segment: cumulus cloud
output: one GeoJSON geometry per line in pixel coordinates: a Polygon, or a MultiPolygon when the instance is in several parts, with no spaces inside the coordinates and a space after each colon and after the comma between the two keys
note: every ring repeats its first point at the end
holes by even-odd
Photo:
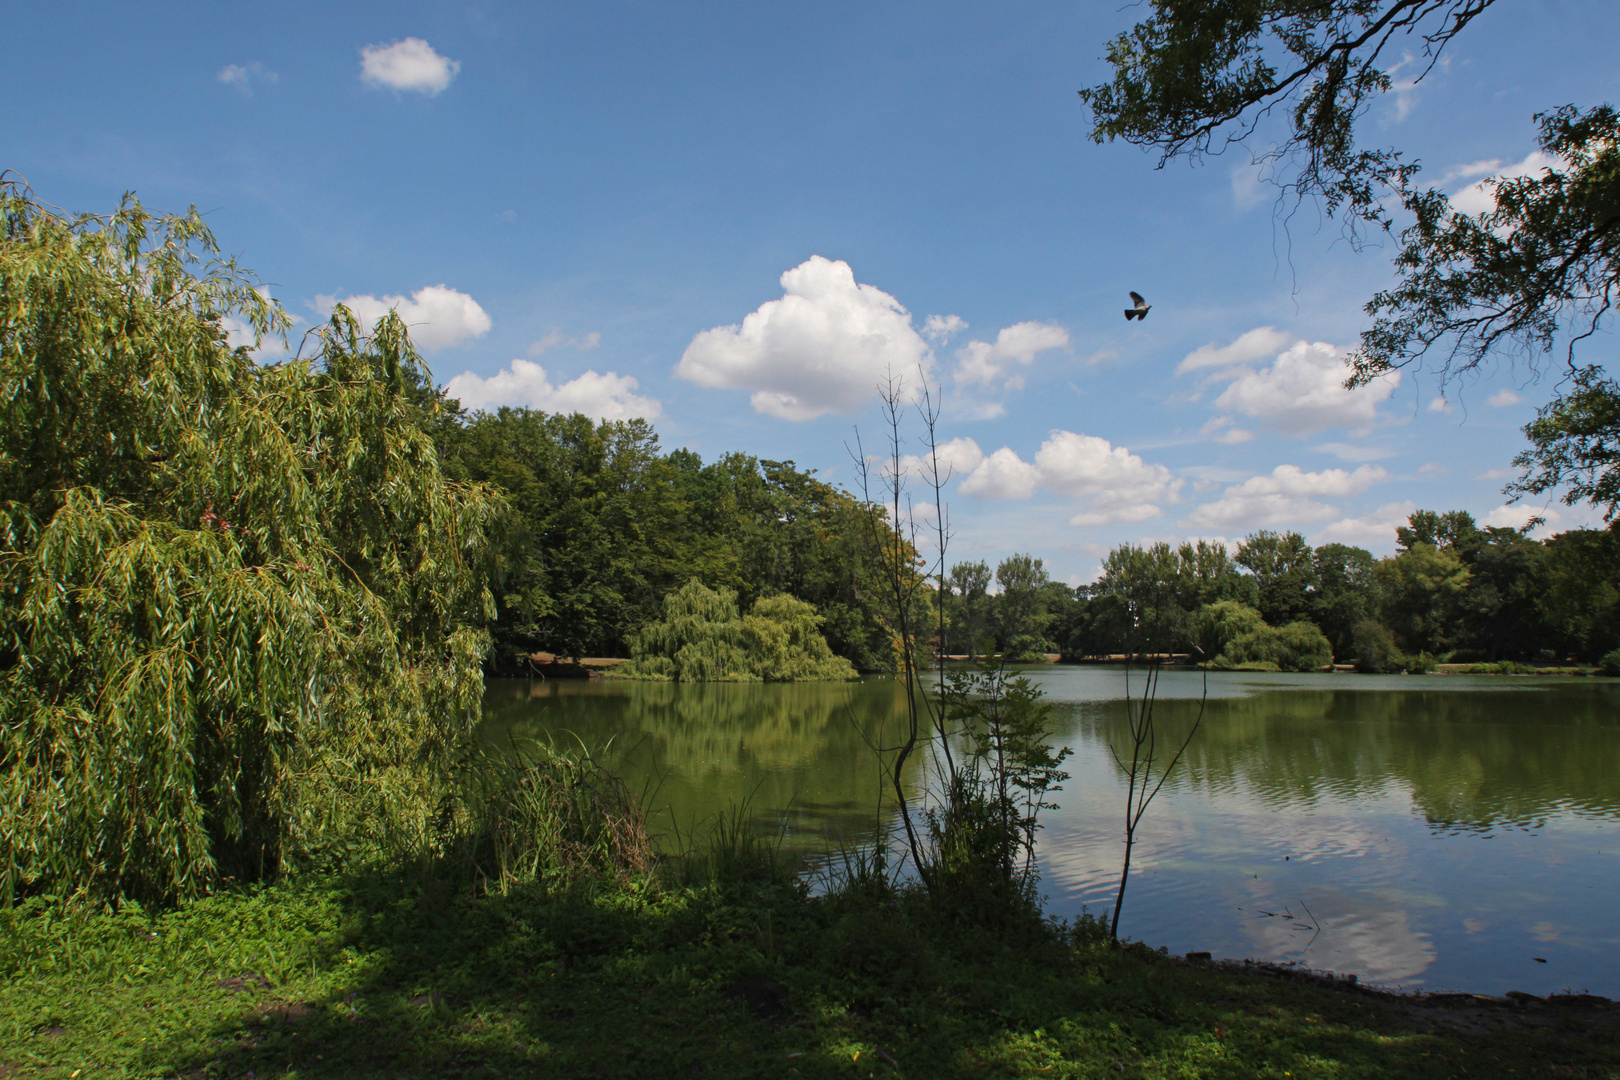
{"type": "Polygon", "coordinates": [[[1545,535],[1554,530],[1564,518],[1559,511],[1550,507],[1531,507],[1513,504],[1504,504],[1491,511],[1482,521],[1485,526],[1520,529],[1527,525],[1532,519],[1539,518],[1543,519],[1543,525],[1535,532],[1545,535]]]}
{"type": "Polygon", "coordinates": [[[408,37],[387,45],[374,44],[361,48],[361,77],[366,84],[401,91],[415,92],[435,96],[447,88],[459,72],[460,63],[439,54],[422,38],[408,37]]]}
{"type": "Polygon", "coordinates": [[[1183,523],[1193,528],[1237,531],[1330,520],[1338,511],[1333,506],[1317,500],[1326,497],[1341,497],[1360,493],[1389,475],[1382,467],[1363,465],[1350,472],[1340,469],[1307,472],[1294,465],[1287,464],[1276,467],[1270,474],[1252,477],[1225,490],[1219,500],[1196,507],[1183,523]]]}
{"type": "Polygon", "coordinates": [[[1388,549],[1394,546],[1397,527],[1407,524],[1409,518],[1418,508],[1415,502],[1409,501],[1385,504],[1372,513],[1363,516],[1341,518],[1322,527],[1313,534],[1313,541],[1319,545],[1333,542],[1376,549],[1388,549]]]}
{"type": "Polygon", "coordinates": [[[953,314],[945,316],[934,314],[926,318],[922,334],[928,341],[937,346],[942,344],[957,334],[968,328],[969,324],[959,316],[953,314]]]}
{"type": "Polygon", "coordinates": [[[1214,403],[1217,410],[1251,417],[1285,434],[1303,436],[1336,426],[1365,427],[1375,420],[1377,406],[1393,393],[1400,380],[1399,371],[1352,391],[1343,386],[1348,371],[1337,349],[1328,343],[1300,341],[1279,355],[1270,367],[1229,369],[1223,376],[1233,380],[1214,403]]]}
{"type": "Polygon", "coordinates": [[[1055,429],[1037,452],[1033,463],[1023,461],[1013,449],[1005,447],[980,460],[959,487],[963,493],[985,498],[1028,499],[1040,487],[1069,498],[1084,500],[1086,508],[1069,522],[1077,526],[1139,521],[1162,514],[1159,504],[1176,498],[1182,483],[1163,465],[1149,464],[1123,447],[1114,447],[1104,438],[1055,429]]]}
{"type": "Polygon", "coordinates": [[[1492,395],[1487,399],[1489,404],[1495,407],[1506,407],[1523,403],[1524,399],[1520,394],[1508,389],[1504,389],[1492,395]]]}
{"type": "Polygon", "coordinates": [[[315,309],[328,316],[338,302],[350,310],[362,325],[369,328],[391,310],[395,310],[409,328],[412,340],[418,347],[430,350],[458,345],[487,333],[491,325],[490,317],[471,296],[441,284],[419,289],[408,298],[396,295],[375,296],[368,294],[353,295],[340,299],[332,295],[316,296],[315,309]]]}
{"type": "MultiPolygon", "coordinates": [[[[1025,366],[1032,364],[1039,353],[1069,346],[1069,335],[1063,327],[1039,322],[1020,322],[999,331],[995,342],[972,341],[956,352],[958,363],[952,375],[958,386],[990,385],[1003,377],[1014,365],[1025,366]]],[[[1015,376],[1010,382],[1021,386],[1021,376],[1015,376]]]]}
{"type": "Polygon", "coordinates": [[[1476,215],[1492,212],[1496,209],[1494,187],[1497,182],[1541,175],[1547,171],[1564,167],[1565,163],[1555,156],[1538,149],[1531,152],[1521,161],[1504,168],[1499,161],[1481,162],[1469,167],[1475,169],[1486,168],[1494,174],[1465,187],[1450,197],[1451,208],[1456,212],[1476,215]]]}
{"type": "Polygon", "coordinates": [[[594,349],[600,344],[601,334],[595,330],[576,337],[562,334],[560,330],[554,328],[543,337],[530,345],[527,351],[529,356],[538,356],[554,348],[564,347],[573,348],[579,351],[589,351],[594,349]]]}
{"type": "Polygon", "coordinates": [[[1262,326],[1246,332],[1228,345],[1218,346],[1213,343],[1204,345],[1190,353],[1177,367],[1177,375],[1195,370],[1233,367],[1276,355],[1301,340],[1296,336],[1269,326],[1262,326]]]}
{"type": "MultiPolygon", "coordinates": [[[[935,453],[942,483],[953,478],[968,477],[985,459],[985,455],[975,440],[965,437],[959,437],[938,445],[935,453]]],[[[930,461],[921,455],[903,455],[900,462],[902,475],[931,481],[933,466],[930,461]]]]}
{"type": "Polygon", "coordinates": [[[446,392],[469,409],[491,410],[503,406],[525,407],[556,413],[578,412],[604,420],[621,420],[639,417],[651,419],[661,414],[661,406],[657,400],[635,394],[638,384],[636,378],[609,373],[600,374],[592,370],[559,385],[552,384],[545,367],[527,360],[514,358],[509,367],[486,379],[467,370],[446,383],[446,392]]]}
{"type": "Polygon", "coordinates": [[[964,493],[990,499],[1027,499],[1032,496],[1039,481],[1039,475],[1035,466],[1023,461],[1016,452],[1004,446],[985,458],[961,483],[960,490],[964,493]]]}
{"type": "Polygon", "coordinates": [[[1449,400],[1443,397],[1437,397],[1430,400],[1425,410],[1431,413],[1443,414],[1452,411],[1452,406],[1449,400]]]}
{"type": "Polygon", "coordinates": [[[903,377],[934,365],[931,350],[913,327],[907,310],[892,296],[875,287],[857,283],[849,263],[815,256],[780,276],[784,297],[766,302],[736,325],[717,327],[697,333],[676,366],[676,375],[704,387],[751,390],[755,412],[796,421],[809,420],[828,413],[851,413],[871,402],[876,386],[891,372],[903,377]]]}
{"type": "Polygon", "coordinates": [[[253,84],[275,84],[280,76],[275,73],[256,61],[245,65],[230,64],[223,67],[215,77],[221,82],[233,87],[245,95],[251,96],[253,84]]]}

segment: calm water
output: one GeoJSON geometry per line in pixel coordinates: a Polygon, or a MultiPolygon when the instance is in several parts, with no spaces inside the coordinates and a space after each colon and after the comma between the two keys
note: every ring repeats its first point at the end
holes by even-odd
{"type": "MultiPolygon", "coordinates": [[[[1221,956],[1299,962],[1390,986],[1544,993],[1569,989],[1620,997],[1620,680],[1211,674],[1204,720],[1184,767],[1161,792],[1140,833],[1121,933],[1180,952],[1203,948],[1221,956]]],[[[492,681],[487,696],[487,735],[501,742],[547,736],[611,745],[607,754],[658,809],[661,828],[672,837],[744,798],[763,828],[782,831],[788,845],[810,853],[871,841],[878,825],[880,778],[869,744],[892,740],[902,714],[896,685],[884,679],[852,685],[686,686],[606,681],[492,681]]],[[[1125,679],[1118,669],[1061,667],[1031,672],[1054,704],[1059,741],[1074,748],[1059,809],[1046,814],[1039,853],[1048,908],[1058,916],[1109,909],[1119,869],[1124,788],[1108,745],[1123,745],[1125,679]]],[[[1169,733],[1184,728],[1197,714],[1200,676],[1175,672],[1160,682],[1159,721],[1169,733]]]]}

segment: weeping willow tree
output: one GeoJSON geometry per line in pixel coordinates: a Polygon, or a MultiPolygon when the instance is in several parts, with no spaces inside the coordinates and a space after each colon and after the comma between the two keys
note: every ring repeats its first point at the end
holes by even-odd
{"type": "Polygon", "coordinates": [[[760,597],[746,616],[740,615],[735,591],[724,587],[712,591],[695,579],[663,598],[663,619],[650,623],[631,637],[632,661],[616,673],[623,677],[673,680],[678,682],[841,681],[858,677],[848,660],[832,653],[820,630],[822,622],[813,605],[786,594],[760,597]]]}
{"type": "Polygon", "coordinates": [[[283,333],[289,321],[218,248],[198,216],[155,217],[129,197],[113,216],[67,218],[45,211],[14,187],[0,190],[0,863],[0,903],[39,889],[171,899],[194,895],[224,878],[257,879],[342,836],[424,836],[452,756],[478,713],[489,601],[481,568],[504,507],[483,488],[447,483],[441,476],[419,388],[430,383],[396,315],[366,334],[342,308],[313,337],[313,357],[264,367],[227,342],[228,319],[260,336],[283,333]]]}

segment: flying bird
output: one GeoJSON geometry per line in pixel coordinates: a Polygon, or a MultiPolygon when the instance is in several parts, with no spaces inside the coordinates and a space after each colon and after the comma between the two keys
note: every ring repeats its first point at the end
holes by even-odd
{"type": "Polygon", "coordinates": [[[1151,307],[1139,293],[1132,290],[1129,294],[1134,304],[1133,308],[1125,309],[1124,314],[1127,320],[1138,319],[1145,319],[1151,307]]]}

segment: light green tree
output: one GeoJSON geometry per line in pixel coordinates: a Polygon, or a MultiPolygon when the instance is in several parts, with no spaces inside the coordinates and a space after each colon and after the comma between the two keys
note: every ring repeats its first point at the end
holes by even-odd
{"type": "Polygon", "coordinates": [[[0,197],[0,757],[0,901],[39,887],[168,899],[198,894],[225,874],[245,880],[273,874],[310,849],[361,829],[372,839],[422,840],[458,747],[480,711],[483,622],[492,612],[481,563],[504,506],[484,489],[442,479],[426,413],[410,391],[428,380],[397,316],[386,317],[369,337],[342,308],[318,334],[313,357],[265,367],[226,343],[225,318],[240,318],[260,335],[280,332],[288,323],[231,261],[223,261],[199,216],[154,217],[131,199],[112,217],[60,218],[13,190],[0,197]]]}

